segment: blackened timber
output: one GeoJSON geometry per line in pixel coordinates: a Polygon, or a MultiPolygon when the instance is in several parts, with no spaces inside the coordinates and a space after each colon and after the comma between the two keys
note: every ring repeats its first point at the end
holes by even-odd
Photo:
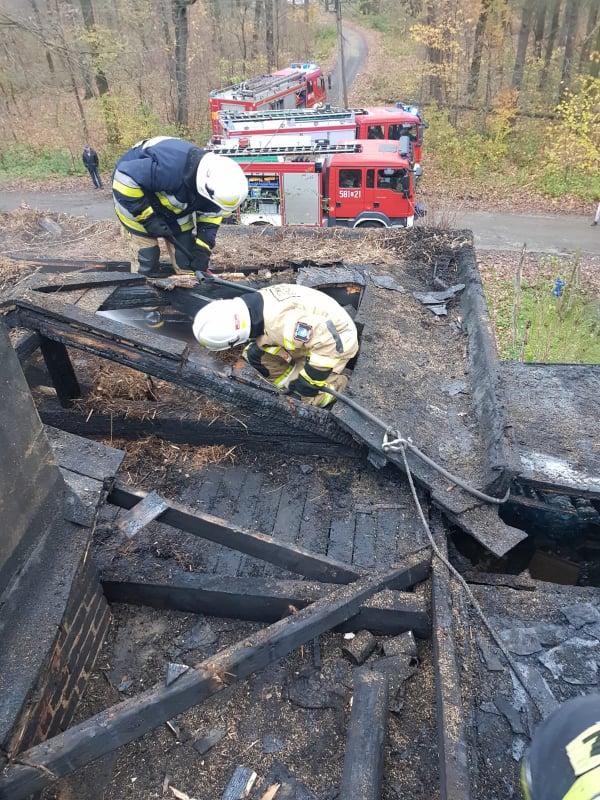
{"type": "Polygon", "coordinates": [[[317,433],[329,439],[342,443],[351,441],[349,436],[340,429],[330,414],[278,394],[238,382],[227,374],[223,365],[214,355],[202,350],[191,352],[187,344],[90,314],[61,302],[57,296],[30,291],[17,301],[22,325],[37,331],[48,338],[154,376],[197,391],[251,413],[271,422],[317,433]]]}
{"type": "MultiPolygon", "coordinates": [[[[334,585],[310,581],[292,581],[269,578],[241,578],[193,573],[178,567],[169,567],[167,575],[163,567],[145,568],[141,576],[138,567],[133,568],[120,562],[106,565],[102,570],[101,580],[107,600],[112,603],[127,603],[161,609],[270,623],[289,615],[290,607],[303,608],[333,590],[334,585]]],[[[359,613],[337,628],[341,632],[368,630],[378,635],[395,635],[410,630],[419,638],[428,638],[430,634],[430,620],[422,600],[413,593],[385,590],[371,598],[360,608],[359,613]]],[[[406,583],[414,583],[418,577],[423,581],[430,571],[429,559],[419,555],[419,561],[406,574],[406,583]]]]}
{"type": "MultiPolygon", "coordinates": [[[[461,695],[461,678],[455,641],[452,610],[453,604],[449,570],[437,557],[432,564],[432,600],[434,664],[436,689],[436,702],[439,757],[440,789],[440,800],[470,800],[470,784],[467,734],[461,695]]],[[[435,512],[432,529],[438,547],[446,557],[447,551],[445,534],[439,512],[435,512]]]]}
{"type": "MultiPolygon", "coordinates": [[[[324,556],[319,556],[297,547],[280,543],[264,534],[229,525],[225,520],[198,512],[168,500],[168,508],[159,516],[158,521],[199,537],[217,543],[280,566],[293,573],[332,583],[347,583],[360,577],[361,572],[347,565],[324,556]]],[[[133,491],[119,483],[113,488],[108,497],[108,502],[129,510],[147,495],[145,491],[133,491]]]]}
{"type": "Polygon", "coordinates": [[[43,293],[57,293],[82,289],[88,289],[109,286],[132,286],[145,284],[145,276],[134,273],[111,272],[101,273],[87,273],[59,274],[50,277],[38,274],[28,279],[28,288],[43,293]]]}
{"type": "Polygon", "coordinates": [[[106,272],[121,271],[129,272],[131,265],[129,261],[108,261],[88,259],[53,258],[30,256],[12,256],[13,260],[24,261],[29,264],[41,265],[40,273],[62,272],[68,270],[102,270],[106,272]]]}
{"type": "Polygon", "coordinates": [[[402,567],[359,580],[349,586],[338,587],[328,595],[294,614],[248,637],[192,668],[168,686],[161,685],[115,705],[43,743],[19,754],[20,763],[8,766],[0,776],[0,800],[21,800],[71,772],[133,740],[225,688],[274,662],[323,633],[336,627],[357,614],[362,604],[374,594],[392,585],[402,574],[402,567]]]}
{"type": "MultiPolygon", "coordinates": [[[[152,435],[174,443],[198,446],[219,444],[243,446],[256,450],[270,450],[285,447],[286,454],[309,455],[343,456],[347,458],[359,458],[362,453],[360,447],[352,441],[348,443],[334,442],[325,437],[303,429],[297,430],[286,424],[271,422],[265,430],[264,418],[246,412],[240,422],[237,418],[240,414],[209,421],[173,416],[156,416],[140,418],[103,414],[96,411],[89,419],[79,411],[62,409],[48,400],[37,411],[45,424],[82,436],[91,437],[111,437],[133,441],[152,435]]],[[[85,384],[82,389],[85,397],[86,389],[85,384]]]]}
{"type": "Polygon", "coordinates": [[[68,470],[94,479],[101,482],[114,478],[125,455],[124,451],[49,426],[45,426],[45,432],[59,466],[68,470]]]}
{"type": "Polygon", "coordinates": [[[40,339],[40,348],[51,379],[61,405],[66,408],[72,405],[73,400],[81,396],[81,392],[66,346],[62,343],[48,338],[42,335],[40,339]]]}
{"type": "Polygon", "coordinates": [[[383,776],[385,740],[387,727],[389,675],[373,670],[355,669],[353,673],[353,702],[349,725],[339,797],[339,800],[380,800],[383,776]]]}

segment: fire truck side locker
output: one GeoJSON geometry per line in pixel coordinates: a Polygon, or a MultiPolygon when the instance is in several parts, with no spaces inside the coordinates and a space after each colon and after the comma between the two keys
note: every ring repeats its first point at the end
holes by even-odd
{"type": "Polygon", "coordinates": [[[320,174],[313,172],[308,173],[290,173],[282,176],[282,216],[284,225],[321,226],[321,211],[320,174]]]}

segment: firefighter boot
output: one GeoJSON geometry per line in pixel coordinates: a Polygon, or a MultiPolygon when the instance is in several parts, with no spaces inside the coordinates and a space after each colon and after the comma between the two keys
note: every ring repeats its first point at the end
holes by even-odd
{"type": "Polygon", "coordinates": [[[170,265],[160,264],[160,249],[158,244],[155,245],[147,247],[143,247],[139,249],[137,254],[138,264],[138,274],[148,277],[165,277],[174,273],[170,265]]]}

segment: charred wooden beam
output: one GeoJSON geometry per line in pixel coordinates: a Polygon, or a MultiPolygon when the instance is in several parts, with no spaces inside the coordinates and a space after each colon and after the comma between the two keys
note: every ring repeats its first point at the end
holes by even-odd
{"type": "Polygon", "coordinates": [[[186,344],[99,317],[62,302],[58,296],[30,291],[17,301],[22,325],[37,331],[47,338],[110,360],[234,405],[238,409],[249,412],[275,423],[302,430],[311,431],[338,442],[350,442],[350,437],[340,429],[329,413],[281,396],[265,384],[266,389],[259,389],[230,378],[223,364],[212,354],[202,351],[191,352],[186,344]]]}
{"type": "MultiPolygon", "coordinates": [[[[226,577],[189,572],[178,567],[169,567],[167,577],[161,567],[151,570],[145,569],[143,575],[137,575],[138,569],[120,563],[104,566],[101,579],[108,602],[142,605],[160,609],[271,623],[326,596],[334,587],[330,584],[307,581],[276,580],[271,578],[226,577]]],[[[410,630],[419,638],[428,638],[430,634],[430,620],[422,600],[412,593],[384,590],[365,603],[356,615],[336,629],[343,632],[367,630],[379,635],[395,635],[410,630]]],[[[404,581],[413,585],[419,577],[423,581],[429,572],[430,566],[428,555],[419,554],[419,561],[411,566],[405,562],[404,581]]]]}
{"type": "MultiPolygon", "coordinates": [[[[273,419],[266,429],[264,418],[250,413],[236,413],[235,417],[224,414],[223,418],[211,421],[164,416],[155,416],[143,419],[98,413],[96,410],[90,418],[78,411],[63,409],[49,401],[37,409],[44,423],[81,436],[94,437],[116,438],[134,441],[151,435],[178,444],[201,446],[218,444],[242,446],[254,450],[280,450],[283,445],[287,454],[355,458],[364,457],[364,452],[358,444],[334,442],[324,436],[301,429],[297,430],[273,419]]],[[[84,397],[86,390],[85,384],[81,389],[84,397]]]]}
{"type": "MultiPolygon", "coordinates": [[[[471,800],[467,730],[461,698],[461,677],[454,635],[453,604],[449,570],[437,557],[432,565],[432,601],[434,662],[436,689],[436,700],[440,782],[440,800],[471,800]]],[[[432,528],[437,545],[443,554],[447,555],[446,537],[437,511],[432,528]]]]}
{"type": "Polygon", "coordinates": [[[65,345],[42,335],[40,339],[40,347],[47,368],[61,405],[66,408],[71,407],[73,400],[81,396],[81,391],[65,345]]]}
{"type": "Polygon", "coordinates": [[[373,670],[355,669],[353,674],[354,680],[352,709],[350,718],[339,797],[339,800],[380,800],[383,776],[385,740],[387,728],[389,674],[373,670]]]}
{"type": "Polygon", "coordinates": [[[398,568],[385,573],[362,579],[351,585],[340,587],[296,614],[250,636],[190,669],[168,686],[158,686],[113,706],[57,736],[18,755],[18,762],[8,766],[0,776],[0,799],[21,800],[71,772],[133,740],[225,688],[286,655],[295,649],[356,615],[364,602],[374,594],[394,584],[404,570],[398,568]]]}

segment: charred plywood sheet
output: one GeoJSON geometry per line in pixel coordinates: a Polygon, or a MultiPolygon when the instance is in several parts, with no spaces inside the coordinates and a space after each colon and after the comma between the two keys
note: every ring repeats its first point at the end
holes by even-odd
{"type": "Polygon", "coordinates": [[[501,366],[501,373],[506,392],[508,422],[512,428],[521,463],[521,479],[543,487],[562,488],[566,494],[576,493],[585,496],[600,497],[600,436],[597,423],[600,418],[600,365],[506,363],[501,366]]]}
{"type": "MultiPolygon", "coordinates": [[[[433,460],[477,489],[485,491],[491,472],[487,446],[474,408],[473,397],[478,387],[473,386],[467,355],[468,341],[462,330],[461,313],[457,301],[449,301],[447,317],[436,316],[413,297],[412,292],[426,289],[429,276],[422,265],[397,265],[393,272],[394,281],[406,289],[405,294],[379,287],[372,278],[390,273],[390,268],[369,267],[369,278],[356,321],[364,326],[360,350],[348,391],[350,397],[413,443],[433,460]]],[[[433,501],[455,522],[498,556],[504,555],[525,537],[525,533],[502,522],[498,517],[497,506],[485,505],[409,453],[409,466],[418,482],[431,490],[433,501]]],[[[376,452],[382,454],[383,429],[338,401],[332,412],[341,425],[376,452]]],[[[387,458],[404,469],[401,453],[388,454],[387,458]]],[[[500,463],[493,467],[501,471],[500,463]]]]}

